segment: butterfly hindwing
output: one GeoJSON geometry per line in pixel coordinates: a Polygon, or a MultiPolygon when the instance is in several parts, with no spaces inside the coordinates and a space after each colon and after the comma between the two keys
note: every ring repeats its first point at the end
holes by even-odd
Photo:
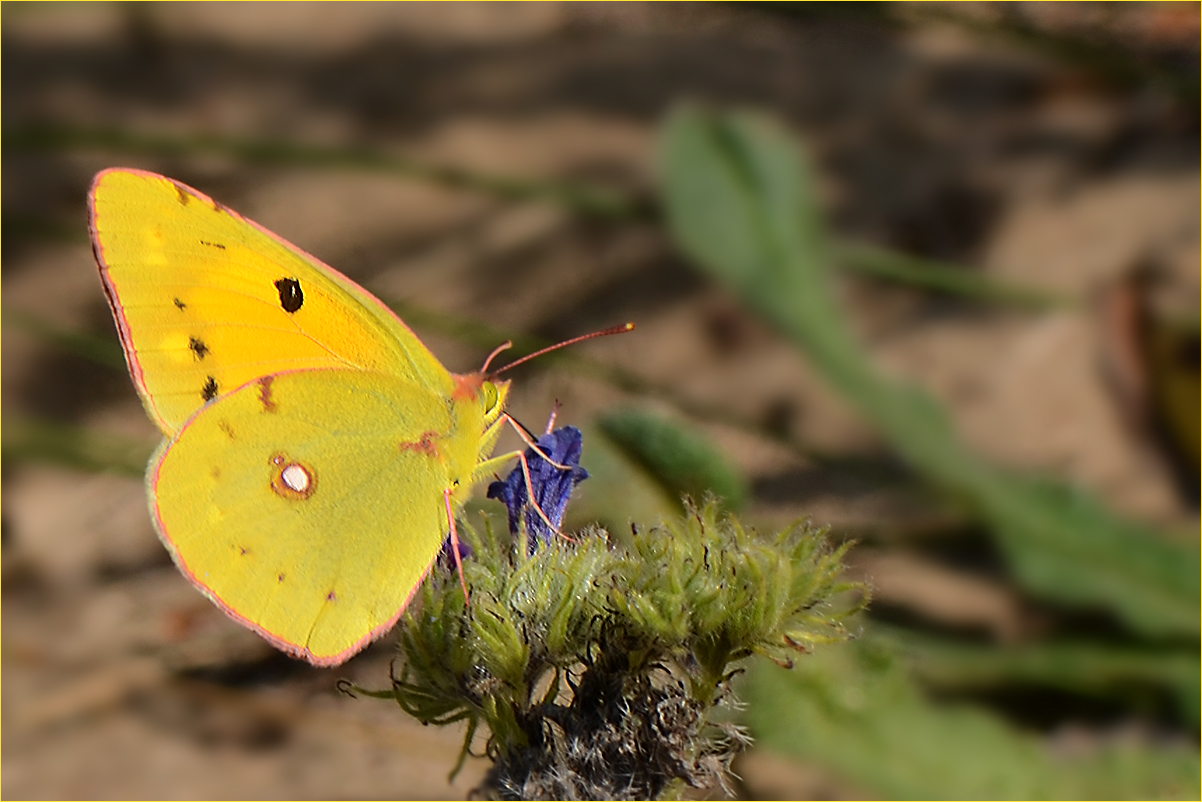
{"type": "Polygon", "coordinates": [[[449,528],[444,491],[473,469],[452,459],[446,443],[460,423],[444,399],[407,381],[382,374],[358,371],[316,370],[263,377],[228,394],[201,410],[164,449],[148,477],[158,530],[182,571],[221,607],[280,647],[320,665],[340,662],[394,623],[436,556],[449,528]]]}

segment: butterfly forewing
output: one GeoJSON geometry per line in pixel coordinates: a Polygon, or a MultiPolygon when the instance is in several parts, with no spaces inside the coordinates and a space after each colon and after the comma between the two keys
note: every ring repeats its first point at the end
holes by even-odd
{"type": "Polygon", "coordinates": [[[92,242],[135,382],[151,415],[167,435],[174,433],[201,405],[260,376],[287,370],[310,368],[349,368],[391,373],[444,395],[452,391],[452,377],[408,328],[379,301],[333,269],[193,189],[165,177],[140,171],[113,169],[97,175],[90,197],[92,242]]]}

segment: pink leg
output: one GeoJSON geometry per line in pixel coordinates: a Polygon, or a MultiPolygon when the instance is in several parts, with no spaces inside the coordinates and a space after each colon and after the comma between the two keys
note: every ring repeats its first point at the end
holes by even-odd
{"type": "Polygon", "coordinates": [[[470,604],[470,598],[464,572],[462,561],[459,550],[459,542],[456,523],[451,500],[451,489],[449,488],[444,491],[444,500],[450,524],[450,533],[451,549],[454,556],[465,597],[465,604],[470,604]]]}
{"type": "MultiPolygon", "coordinates": [[[[530,504],[536,511],[539,516],[548,527],[556,534],[571,542],[575,542],[572,538],[561,532],[559,528],[550,521],[535,498],[531,475],[527,459],[524,454],[519,452],[517,456],[521,465],[530,504]]],[[[557,464],[547,460],[552,466],[557,464]]]]}
{"type": "Polygon", "coordinates": [[[571,470],[571,466],[564,465],[554,461],[543,450],[523,425],[514,418],[507,412],[502,412],[501,417],[507,421],[513,428],[526,445],[533,450],[548,463],[559,470],[571,470]]]}

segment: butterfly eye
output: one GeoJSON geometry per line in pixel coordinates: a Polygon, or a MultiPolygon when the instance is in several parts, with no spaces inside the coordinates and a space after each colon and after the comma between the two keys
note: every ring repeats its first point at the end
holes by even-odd
{"type": "Polygon", "coordinates": [[[499,394],[496,385],[487,381],[482,384],[481,391],[481,400],[487,415],[495,410],[498,404],[499,394]]]}

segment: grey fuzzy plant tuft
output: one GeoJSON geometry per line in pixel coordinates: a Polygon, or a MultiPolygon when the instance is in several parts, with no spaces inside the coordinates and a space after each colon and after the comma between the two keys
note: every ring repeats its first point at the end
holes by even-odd
{"type": "Polygon", "coordinates": [[[786,666],[818,644],[838,642],[851,637],[843,622],[867,603],[867,587],[842,578],[844,547],[830,549],[822,532],[799,523],[767,537],[746,528],[711,500],[673,521],[619,538],[595,527],[529,550],[528,538],[496,533],[487,517],[480,529],[463,524],[460,533],[475,553],[463,563],[472,598],[467,606],[455,570],[435,570],[402,620],[399,669],[387,691],[368,691],[345,683],[344,691],[392,699],[422,723],[443,724],[467,720],[469,729],[455,772],[462,765],[481,722],[489,729],[486,754],[494,764],[478,794],[498,799],[673,799],[688,787],[729,787],[730,761],[750,740],[722,711],[735,705],[729,682],[743,661],[758,653],[786,666]]]}

